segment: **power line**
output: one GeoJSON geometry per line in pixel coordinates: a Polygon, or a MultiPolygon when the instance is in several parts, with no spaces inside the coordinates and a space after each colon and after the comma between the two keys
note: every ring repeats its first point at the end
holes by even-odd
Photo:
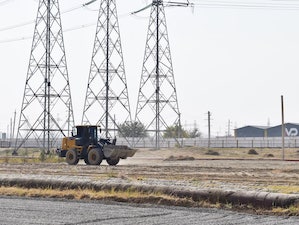
{"type": "Polygon", "coordinates": [[[241,8],[250,9],[265,9],[286,10],[298,10],[299,8],[299,4],[289,3],[284,2],[284,3],[263,2],[259,2],[235,1],[210,1],[200,0],[202,1],[193,0],[190,4],[195,7],[199,7],[218,8],[238,8],[243,9],[241,8]]]}
{"type": "MultiPolygon", "coordinates": [[[[277,2],[279,3],[272,2],[274,1],[268,2],[261,2],[239,1],[229,1],[223,0],[225,1],[217,0],[191,0],[184,3],[177,2],[171,1],[164,1],[163,3],[165,7],[172,7],[174,6],[200,8],[224,8],[245,9],[254,9],[275,10],[299,10],[299,4],[293,3],[289,3],[285,1],[282,3],[278,1],[277,2]]],[[[150,5],[146,6],[140,10],[130,13],[134,15],[150,7],[150,5]]],[[[297,0],[292,0],[295,1],[297,0]]]]}
{"type": "MultiPolygon", "coordinates": [[[[35,20],[31,20],[23,23],[21,23],[14,25],[9,26],[1,28],[0,27],[0,32],[14,29],[25,26],[32,24],[36,23],[35,22],[35,20]]],[[[79,9],[82,8],[84,8],[98,0],[92,0],[88,2],[72,8],[68,9],[64,11],[63,10],[61,14],[65,14],[79,9]]],[[[4,0],[3,2],[11,1],[13,0],[4,0]]],[[[0,4],[1,6],[2,2],[0,2],[0,4]]]]}
{"type": "Polygon", "coordinates": [[[14,1],[12,0],[3,0],[1,1],[0,2],[0,6],[7,4],[11,1],[14,1]]]}
{"type": "Polygon", "coordinates": [[[32,36],[25,36],[27,37],[23,36],[25,37],[15,38],[3,40],[0,40],[0,44],[7,43],[15,42],[18,41],[22,41],[27,40],[32,38],[32,36]]]}
{"type": "MultiPolygon", "coordinates": [[[[0,40],[0,44],[13,42],[22,41],[30,39],[32,39],[32,36],[25,36],[23,37],[15,38],[0,40]]],[[[66,29],[63,30],[64,33],[67,32],[83,29],[96,25],[96,23],[88,23],[90,24],[85,24],[81,25],[66,29]]]]}
{"type": "MultiPolygon", "coordinates": [[[[217,1],[194,0],[191,2],[189,2],[185,5],[196,7],[207,8],[228,8],[251,9],[263,9],[286,10],[299,10],[299,4],[289,4],[273,3],[269,2],[267,3],[247,2],[243,1],[243,2],[237,1],[239,2],[233,1],[217,1]]],[[[91,1],[69,9],[62,12],[62,14],[68,13],[76,10],[82,8],[84,8],[90,11],[98,11],[88,8],[88,4],[89,5],[93,3],[98,0],[91,0],[91,1]]],[[[0,32],[9,30],[21,27],[35,23],[35,20],[34,20],[6,27],[0,28],[0,32]]],[[[26,40],[32,38],[32,36],[26,36],[22,37],[0,40],[0,44],[13,42],[26,40]]],[[[85,24],[71,28],[65,29],[64,32],[75,31],[73,30],[83,29],[95,25],[95,23],[91,23],[89,24],[85,24]]],[[[135,11],[134,13],[127,13],[119,15],[119,17],[126,17],[132,15],[138,19],[147,19],[148,16],[145,17],[137,16],[135,11]]],[[[14,0],[4,0],[0,1],[0,5],[7,3],[14,0]]],[[[293,2],[299,2],[299,0],[287,0],[293,2]]],[[[174,2],[165,2],[166,4],[170,4],[174,2]]],[[[274,1],[280,2],[280,0],[273,0],[274,1]]]]}
{"type": "Polygon", "coordinates": [[[32,24],[36,21],[34,20],[30,20],[32,21],[28,21],[23,23],[18,24],[5,27],[1,28],[0,27],[0,32],[10,30],[21,27],[32,24]]]}
{"type": "MultiPolygon", "coordinates": [[[[78,30],[84,29],[92,26],[96,25],[96,23],[87,23],[89,24],[84,24],[77,26],[69,28],[63,30],[64,33],[73,31],[78,30]]],[[[9,43],[13,42],[22,41],[30,39],[32,39],[32,36],[23,36],[23,37],[7,39],[0,40],[0,44],[9,43]]],[[[127,14],[123,14],[118,17],[123,17],[130,16],[130,15],[128,12],[127,14]]],[[[147,16],[146,18],[148,18],[147,16]]]]}

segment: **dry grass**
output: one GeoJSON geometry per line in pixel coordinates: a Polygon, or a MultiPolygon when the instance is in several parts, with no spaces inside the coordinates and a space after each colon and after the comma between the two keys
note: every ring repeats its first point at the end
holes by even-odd
{"type": "Polygon", "coordinates": [[[289,194],[295,194],[299,193],[299,186],[287,185],[272,185],[265,187],[271,192],[275,192],[289,194]]]}
{"type": "Polygon", "coordinates": [[[144,193],[130,190],[124,191],[117,191],[113,190],[105,191],[98,191],[87,189],[70,189],[66,190],[52,189],[40,189],[32,188],[28,189],[26,188],[12,187],[8,187],[0,186],[0,195],[12,196],[29,197],[37,197],[54,198],[71,199],[80,200],[84,199],[89,200],[108,200],[121,202],[138,203],[144,204],[146,203],[167,205],[184,206],[192,207],[193,206],[198,206],[199,204],[189,199],[185,198],[180,198],[159,193],[144,193]]]}
{"type": "Polygon", "coordinates": [[[223,204],[218,202],[214,203],[207,201],[200,201],[196,202],[189,198],[180,198],[175,196],[158,193],[144,193],[136,191],[129,190],[125,191],[117,191],[113,190],[105,191],[98,191],[87,189],[70,189],[64,190],[48,188],[49,189],[30,188],[8,187],[0,186],[0,195],[13,196],[25,197],[42,198],[40,197],[47,198],[74,199],[75,200],[107,200],[112,201],[133,203],[142,204],[151,204],[175,206],[192,207],[197,207],[212,208],[233,210],[247,212],[257,214],[268,214],[288,216],[299,216],[299,205],[293,205],[287,208],[275,207],[271,209],[257,209],[249,205],[241,205],[223,204]]]}
{"type": "Polygon", "coordinates": [[[295,205],[293,205],[287,208],[283,208],[277,207],[279,208],[274,208],[272,209],[272,213],[276,214],[274,215],[293,216],[299,216],[299,208],[298,204],[297,206],[295,205]]]}

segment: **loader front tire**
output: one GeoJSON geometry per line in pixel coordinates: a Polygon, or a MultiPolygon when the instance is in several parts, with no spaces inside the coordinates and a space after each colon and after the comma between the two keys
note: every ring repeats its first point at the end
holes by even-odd
{"type": "Polygon", "coordinates": [[[102,161],[104,156],[103,155],[102,151],[101,150],[97,148],[95,148],[91,149],[88,153],[88,161],[90,165],[100,165],[102,161]]]}
{"type": "Polygon", "coordinates": [[[70,165],[74,165],[78,164],[79,160],[77,152],[75,149],[71,149],[67,151],[66,156],[66,162],[70,165]]]}
{"type": "Polygon", "coordinates": [[[120,158],[118,157],[116,158],[107,158],[106,160],[109,165],[114,166],[118,164],[120,160],[120,158]]]}

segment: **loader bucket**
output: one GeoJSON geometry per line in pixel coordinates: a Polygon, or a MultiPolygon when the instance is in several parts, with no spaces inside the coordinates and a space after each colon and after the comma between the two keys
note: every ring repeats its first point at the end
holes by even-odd
{"type": "Polygon", "coordinates": [[[104,145],[103,152],[105,157],[108,158],[118,158],[125,159],[128,157],[132,157],[136,153],[137,149],[133,149],[127,146],[123,145],[104,145]]]}

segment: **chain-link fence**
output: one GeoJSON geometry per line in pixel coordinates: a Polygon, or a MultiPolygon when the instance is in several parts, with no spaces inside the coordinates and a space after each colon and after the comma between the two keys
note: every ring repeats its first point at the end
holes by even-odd
{"type": "MultiPolygon", "coordinates": [[[[224,137],[219,138],[211,138],[210,140],[207,138],[194,138],[172,139],[161,139],[160,148],[188,147],[201,147],[206,148],[210,145],[210,148],[278,148],[282,147],[282,138],[244,138],[224,137]]],[[[155,140],[151,138],[136,139],[132,138],[118,138],[116,145],[128,145],[135,148],[155,148],[155,140]]],[[[299,137],[285,137],[285,148],[295,148],[299,147],[299,137]]],[[[15,147],[15,140],[0,140],[0,148],[4,148],[15,147]]],[[[40,148],[34,139],[28,139],[21,147],[28,148],[40,148]]],[[[58,148],[61,144],[61,140],[55,143],[51,143],[52,148],[58,148]]]]}

